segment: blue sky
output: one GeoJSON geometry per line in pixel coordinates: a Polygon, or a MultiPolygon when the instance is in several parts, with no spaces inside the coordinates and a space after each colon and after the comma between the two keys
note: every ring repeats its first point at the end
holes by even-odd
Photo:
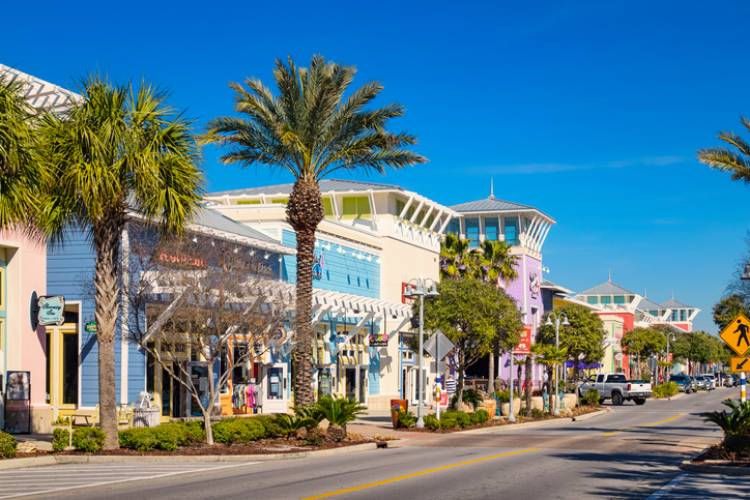
{"type": "MultiPolygon", "coordinates": [[[[394,125],[419,136],[419,151],[430,159],[430,164],[369,179],[400,184],[448,205],[487,196],[490,177],[494,177],[497,197],[537,206],[557,219],[544,250],[549,278],[577,291],[605,280],[610,269],[616,282],[656,300],[675,298],[703,309],[696,326],[713,332],[710,310],[723,291],[743,251],[749,211],[748,188],[696,162],[696,149],[717,144],[716,133],[725,128],[740,132],[739,115],[749,114],[746,24],[750,5],[741,1],[722,2],[721,7],[705,2],[585,1],[571,2],[486,2],[369,3],[367,11],[356,2],[210,3],[131,1],[118,11],[101,3],[34,3],[34,15],[18,1],[5,6],[0,42],[0,62],[73,89],[87,73],[100,72],[117,81],[145,79],[171,91],[171,103],[194,119],[199,129],[211,117],[231,112],[232,96],[226,84],[253,75],[269,81],[274,58],[290,54],[302,63],[315,53],[359,68],[358,83],[376,79],[386,85],[380,102],[398,101],[407,107],[407,116],[394,125]]],[[[289,180],[280,172],[260,169],[246,170],[218,165],[216,150],[207,149],[204,157],[210,191],[289,180]]]]}

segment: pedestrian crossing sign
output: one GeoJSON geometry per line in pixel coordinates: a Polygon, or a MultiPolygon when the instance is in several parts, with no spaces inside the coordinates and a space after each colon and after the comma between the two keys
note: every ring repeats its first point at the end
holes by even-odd
{"type": "Polygon", "coordinates": [[[726,326],[722,330],[720,334],[721,339],[739,356],[743,356],[750,348],[750,321],[744,314],[740,314],[735,318],[726,326]]]}
{"type": "Polygon", "coordinates": [[[750,371],[750,357],[732,357],[730,361],[731,361],[731,371],[734,372],[750,371]]]}

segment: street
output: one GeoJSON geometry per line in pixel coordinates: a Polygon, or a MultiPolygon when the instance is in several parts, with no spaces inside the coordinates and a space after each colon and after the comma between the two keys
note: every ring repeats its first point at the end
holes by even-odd
{"type": "Polygon", "coordinates": [[[504,427],[447,435],[422,435],[391,448],[326,457],[226,465],[188,463],[164,469],[164,465],[124,466],[131,479],[113,474],[114,465],[62,465],[0,473],[0,488],[9,494],[0,499],[28,495],[34,498],[75,498],[94,499],[159,498],[192,499],[215,498],[311,499],[328,498],[528,498],[717,498],[746,497],[750,492],[750,479],[681,473],[676,464],[720,438],[718,427],[704,423],[697,413],[720,408],[722,399],[736,395],[737,389],[722,389],[679,397],[673,401],[651,400],[641,407],[629,403],[586,421],[545,422],[532,428],[518,429],[504,427]],[[9,489],[14,481],[26,486],[21,489],[9,489]],[[29,473],[42,480],[42,485],[29,479],[29,473]]]}

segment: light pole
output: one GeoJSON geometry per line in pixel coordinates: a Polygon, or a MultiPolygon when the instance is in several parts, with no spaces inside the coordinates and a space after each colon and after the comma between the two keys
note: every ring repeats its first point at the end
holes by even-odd
{"type": "MultiPolygon", "coordinates": [[[[670,355],[670,341],[676,341],[674,334],[669,333],[671,334],[667,334],[666,345],[666,362],[669,363],[670,361],[669,357],[670,355]]],[[[665,366],[665,374],[663,382],[668,384],[668,375],[670,375],[669,371],[669,366],[665,366]]]]}
{"type": "Polygon", "coordinates": [[[425,386],[423,345],[424,329],[424,297],[434,297],[438,295],[436,282],[429,278],[416,278],[408,281],[404,296],[407,297],[419,297],[419,327],[418,378],[419,382],[418,386],[419,392],[416,428],[424,428],[423,412],[424,402],[425,386]]]}
{"type": "MultiPolygon", "coordinates": [[[[558,314],[552,312],[548,315],[545,326],[555,326],[555,346],[558,351],[559,349],[559,329],[561,325],[566,326],[570,325],[568,318],[564,313],[558,314]]],[[[559,376],[558,367],[555,365],[555,396],[554,415],[559,416],[560,409],[559,400],[559,376]]]]}

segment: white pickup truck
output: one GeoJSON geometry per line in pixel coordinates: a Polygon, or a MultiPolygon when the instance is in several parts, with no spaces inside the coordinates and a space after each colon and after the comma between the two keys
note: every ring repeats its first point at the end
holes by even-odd
{"type": "Polygon", "coordinates": [[[583,396],[586,392],[592,389],[596,390],[599,394],[600,403],[607,399],[611,399],[614,405],[622,405],[624,401],[633,401],[638,405],[643,405],[652,394],[651,384],[647,381],[628,381],[623,373],[611,373],[609,374],[600,374],[593,378],[581,384],[578,389],[579,396],[583,396]]]}

